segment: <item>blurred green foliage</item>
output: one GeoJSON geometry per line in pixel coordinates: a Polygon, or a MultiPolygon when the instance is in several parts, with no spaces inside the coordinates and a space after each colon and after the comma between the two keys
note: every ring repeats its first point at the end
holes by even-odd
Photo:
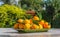
{"type": "Polygon", "coordinates": [[[59,15],[60,9],[60,0],[56,1],[58,0],[47,0],[47,2],[46,0],[44,4],[46,5],[46,9],[45,16],[47,18],[43,18],[45,19],[49,22],[50,22],[52,27],[56,28],[60,27],[59,24],[60,21],[59,20],[60,15],[59,17],[60,13],[59,15]],[[58,14],[58,15],[57,16],[57,14],[58,14]]]}
{"type": "MultiPolygon", "coordinates": [[[[46,0],[45,2],[44,0],[39,0],[37,1],[37,0],[21,0],[21,1],[18,1],[19,5],[21,5],[21,7],[22,9],[29,10],[30,9],[34,10],[39,17],[40,19],[43,19],[51,23],[52,27],[55,27],[55,28],[60,28],[59,24],[60,24],[60,21],[59,18],[60,18],[60,13],[59,12],[60,12],[60,0],[46,0]],[[45,7],[47,9],[43,10],[43,7],[45,7]]],[[[19,12],[24,12],[23,10],[22,11],[20,11],[19,7],[18,9],[15,6],[14,7],[13,6],[6,6],[5,5],[0,7],[1,9],[0,9],[0,18],[1,20],[0,21],[3,21],[0,24],[1,27],[3,27],[6,26],[6,27],[9,26],[10,27],[12,25],[12,23],[8,23],[9,25],[7,25],[7,26],[5,25],[6,22],[5,23],[6,19],[9,20],[9,22],[12,22],[13,17],[15,17],[14,20],[16,20],[17,18],[20,18],[20,16],[24,15],[25,13],[22,14],[22,15],[20,15],[20,13],[19,12]],[[9,19],[11,19],[10,21],[9,19]],[[16,12],[18,12],[16,13],[16,12]],[[7,14],[9,14],[7,15],[7,14]],[[7,18],[7,17],[9,17],[7,18]],[[18,17],[16,18],[16,17],[18,17]],[[15,8],[16,8],[16,9],[15,8]],[[15,17],[16,16],[16,17],[15,17]],[[2,18],[3,17],[3,18],[2,18]],[[4,20],[4,21],[3,20],[4,20]],[[11,25],[10,24],[11,24],[11,25]],[[10,26],[9,25],[10,25],[10,26]]],[[[9,2],[9,0],[1,0],[4,1],[4,3],[10,4],[9,3],[12,4],[9,2]]],[[[11,0],[10,0],[11,1],[11,0]]],[[[8,22],[8,21],[7,21],[8,22]]]]}
{"type": "Polygon", "coordinates": [[[25,15],[25,11],[22,9],[13,5],[10,5],[6,4],[1,6],[0,7],[0,27],[12,27],[13,25],[16,21],[18,19],[24,16],[25,15]]]}
{"type": "Polygon", "coordinates": [[[21,7],[26,10],[29,10],[30,9],[35,11],[37,16],[39,16],[40,19],[42,19],[42,15],[43,5],[43,0],[37,0],[39,1],[35,0],[21,0],[21,7]]]}
{"type": "Polygon", "coordinates": [[[28,10],[29,9],[33,9],[38,11],[39,9],[41,12],[42,9],[43,1],[41,0],[36,1],[38,0],[21,0],[21,7],[24,9],[28,10]]]}
{"type": "Polygon", "coordinates": [[[55,28],[60,28],[60,13],[57,13],[54,18],[53,21],[53,25],[51,25],[55,28]]]}

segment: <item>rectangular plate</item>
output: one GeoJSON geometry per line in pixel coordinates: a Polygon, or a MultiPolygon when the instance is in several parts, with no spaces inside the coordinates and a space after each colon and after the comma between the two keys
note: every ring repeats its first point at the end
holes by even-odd
{"type": "Polygon", "coordinates": [[[23,33],[28,33],[39,32],[46,32],[50,29],[39,29],[41,30],[37,29],[39,30],[35,29],[30,30],[32,29],[28,30],[20,29],[17,29],[18,32],[23,33]]]}

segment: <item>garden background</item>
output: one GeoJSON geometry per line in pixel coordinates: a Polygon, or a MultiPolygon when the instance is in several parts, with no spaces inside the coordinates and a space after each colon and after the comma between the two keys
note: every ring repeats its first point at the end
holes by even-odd
{"type": "Polygon", "coordinates": [[[30,9],[36,12],[36,15],[40,14],[39,15],[40,19],[43,19],[47,21],[51,24],[52,28],[60,28],[59,24],[60,26],[60,0],[56,1],[58,0],[0,0],[1,4],[0,2],[0,29],[1,27],[5,28],[9,28],[13,27],[13,25],[16,21],[17,19],[22,18],[24,18],[22,17],[26,14],[24,13],[30,9]]]}

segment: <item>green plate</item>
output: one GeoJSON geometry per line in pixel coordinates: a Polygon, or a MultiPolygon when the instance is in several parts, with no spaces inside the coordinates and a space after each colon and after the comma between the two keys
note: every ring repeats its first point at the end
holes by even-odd
{"type": "Polygon", "coordinates": [[[37,29],[39,30],[35,29],[30,30],[32,29],[28,30],[24,29],[26,30],[22,29],[17,29],[18,32],[23,33],[28,33],[39,32],[46,32],[50,29],[39,29],[41,30],[37,29]]]}

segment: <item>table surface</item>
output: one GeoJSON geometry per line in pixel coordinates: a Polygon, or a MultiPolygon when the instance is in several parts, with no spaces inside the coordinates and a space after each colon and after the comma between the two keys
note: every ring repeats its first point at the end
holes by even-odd
{"type": "Polygon", "coordinates": [[[44,32],[32,33],[18,33],[18,31],[17,31],[12,28],[0,28],[0,37],[60,37],[60,29],[51,29],[47,31],[49,32],[44,32]]]}

